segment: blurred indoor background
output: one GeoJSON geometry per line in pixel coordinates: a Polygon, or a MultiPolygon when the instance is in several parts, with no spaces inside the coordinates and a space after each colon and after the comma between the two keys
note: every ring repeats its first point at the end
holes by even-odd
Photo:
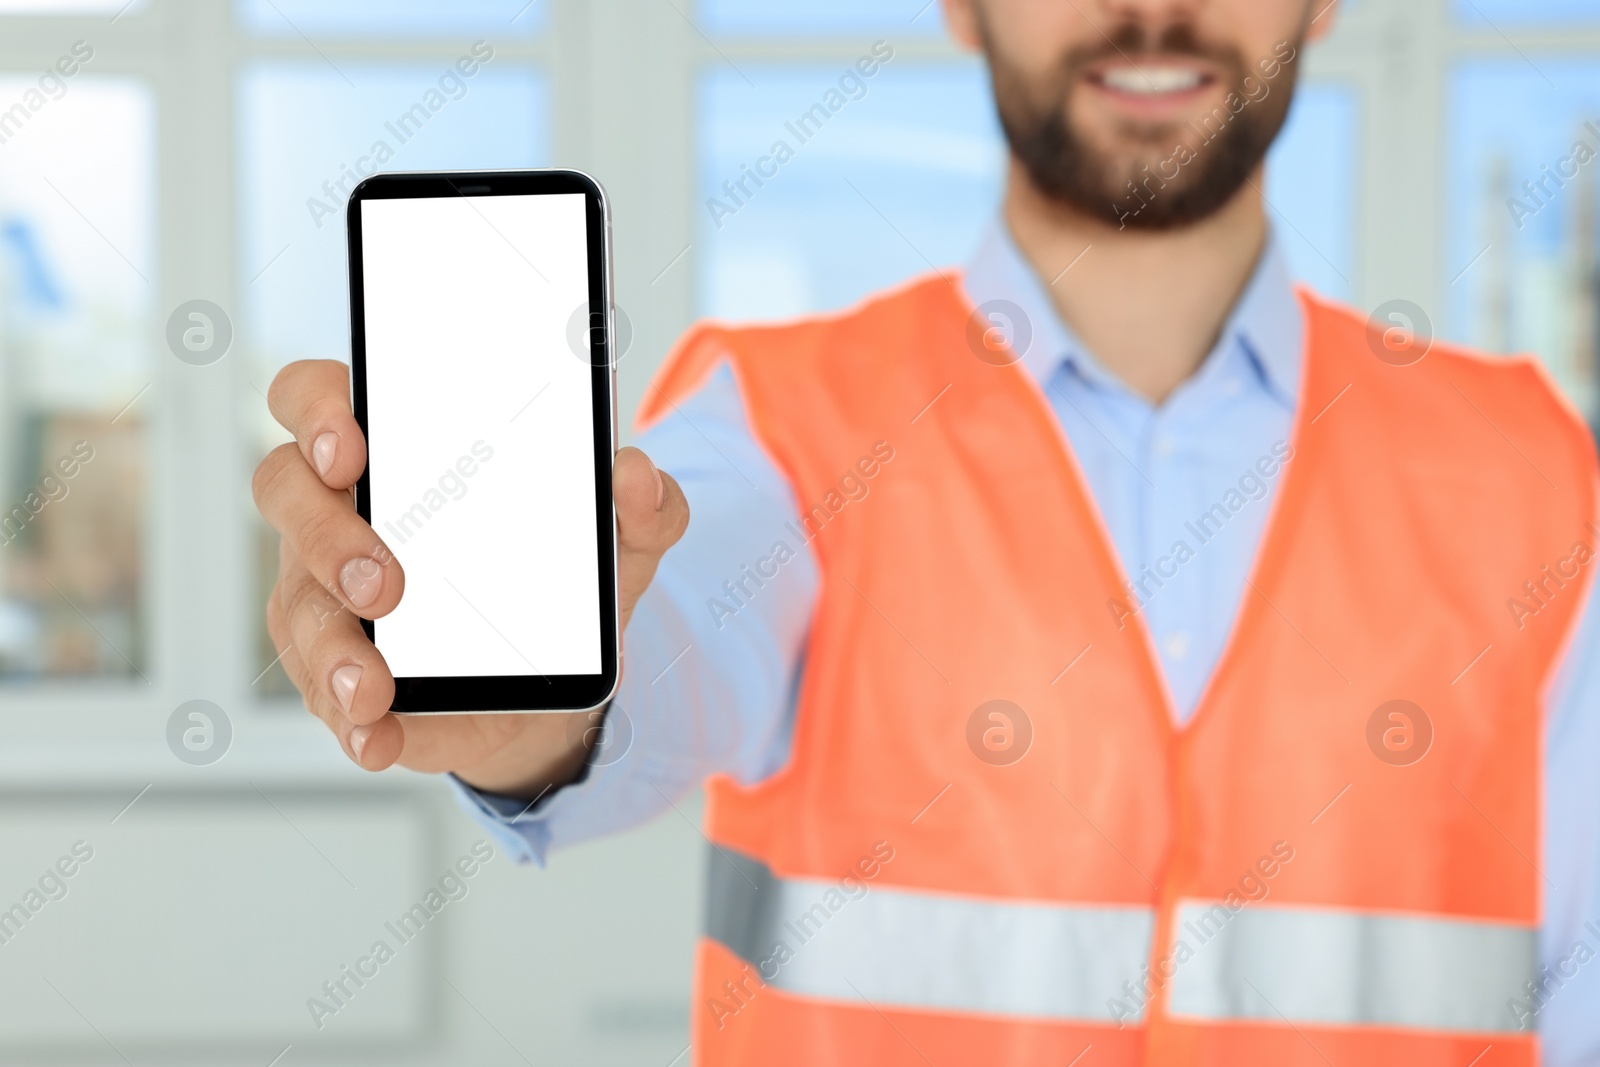
{"type": "MultiPolygon", "coordinates": [[[[384,169],[578,166],[598,176],[613,198],[618,300],[635,333],[620,370],[625,415],[676,335],[696,316],[770,317],[844,306],[873,289],[967,256],[995,205],[1004,161],[982,68],[950,45],[926,0],[0,0],[0,504],[28,515],[0,530],[0,911],[19,901],[79,842],[93,854],[19,930],[0,925],[0,1064],[56,1064],[668,1064],[684,1062],[702,854],[697,802],[622,838],[557,854],[542,873],[495,856],[438,919],[318,1029],[305,1005],[482,837],[435,780],[355,772],[289,688],[261,622],[277,548],[250,501],[249,471],[285,434],[269,420],[263,395],[277,368],[298,357],[348,358],[342,198],[354,174],[382,156],[384,169]],[[893,59],[770,179],[730,212],[708,203],[760,156],[877,41],[893,59]],[[215,303],[233,333],[222,358],[180,360],[167,340],[169,318],[193,299],[215,303]],[[176,708],[198,699],[222,757],[200,766],[177,757],[167,729],[176,708]],[[440,79],[473,49],[490,54],[471,78],[440,79]]],[[[1499,352],[1534,351],[1592,422],[1600,346],[1600,161],[1534,199],[1525,191],[1584,143],[1600,149],[1600,6],[1592,0],[1346,0],[1332,38],[1305,57],[1299,99],[1271,160],[1267,197],[1296,273],[1323,292],[1369,310],[1396,298],[1422,307],[1435,334],[1499,352]]]]}

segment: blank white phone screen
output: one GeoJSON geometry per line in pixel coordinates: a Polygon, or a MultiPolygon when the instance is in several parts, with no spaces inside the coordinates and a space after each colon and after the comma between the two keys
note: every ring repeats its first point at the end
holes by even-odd
{"type": "Polygon", "coordinates": [[[567,336],[575,315],[588,326],[589,280],[585,196],[557,194],[360,200],[372,525],[405,569],[405,589],[399,608],[376,622],[376,643],[395,677],[599,674],[602,670],[591,363],[567,336]]]}

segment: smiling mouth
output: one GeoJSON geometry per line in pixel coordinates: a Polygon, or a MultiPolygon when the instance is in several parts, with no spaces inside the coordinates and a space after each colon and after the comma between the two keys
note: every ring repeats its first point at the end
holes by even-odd
{"type": "Polygon", "coordinates": [[[1137,65],[1115,65],[1092,71],[1087,75],[1090,83],[1113,93],[1136,99],[1156,101],[1185,97],[1208,87],[1216,81],[1215,75],[1192,66],[1167,64],[1159,62],[1147,62],[1137,65]]]}

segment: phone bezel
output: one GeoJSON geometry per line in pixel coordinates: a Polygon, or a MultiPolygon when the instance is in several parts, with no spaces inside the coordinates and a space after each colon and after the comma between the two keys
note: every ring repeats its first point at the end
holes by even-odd
{"type": "MultiPolygon", "coordinates": [[[[392,712],[415,714],[578,711],[604,706],[614,695],[620,678],[620,642],[615,511],[612,493],[612,465],[616,449],[615,364],[612,342],[615,333],[608,206],[602,186],[589,175],[570,169],[385,173],[368,177],[353,188],[346,207],[353,404],[355,419],[370,442],[367,406],[365,320],[360,202],[373,199],[581,194],[585,196],[590,309],[589,350],[594,437],[595,511],[598,546],[602,668],[598,675],[473,675],[434,677],[396,677],[392,712]],[[603,316],[604,329],[594,329],[596,310],[603,316]]],[[[371,463],[356,484],[356,510],[371,524],[371,463]]],[[[375,621],[362,619],[367,638],[376,642],[375,621]]]]}

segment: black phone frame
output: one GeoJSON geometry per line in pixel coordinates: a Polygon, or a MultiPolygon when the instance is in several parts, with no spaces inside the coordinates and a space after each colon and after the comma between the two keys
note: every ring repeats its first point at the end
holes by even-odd
{"type": "MultiPolygon", "coordinates": [[[[366,380],[366,347],[360,202],[373,199],[580,194],[585,196],[590,317],[588,330],[594,441],[595,513],[598,543],[602,670],[591,675],[477,675],[434,677],[396,677],[392,711],[413,714],[579,711],[603,706],[614,697],[620,678],[620,642],[615,511],[612,493],[612,465],[617,445],[615,367],[612,339],[615,335],[608,205],[602,187],[591,176],[571,169],[386,173],[369,176],[353,188],[346,209],[354,418],[370,443],[366,380]],[[604,328],[594,328],[598,316],[604,328]]],[[[371,463],[356,484],[356,510],[371,524],[371,463]]],[[[361,620],[368,639],[377,642],[374,620],[361,620]]]]}

